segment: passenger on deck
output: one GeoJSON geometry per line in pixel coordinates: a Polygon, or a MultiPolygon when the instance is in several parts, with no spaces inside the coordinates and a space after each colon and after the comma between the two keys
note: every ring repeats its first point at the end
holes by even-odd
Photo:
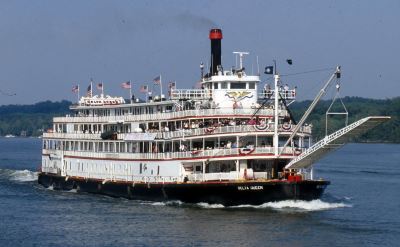
{"type": "Polygon", "coordinates": [[[254,118],[252,119],[251,119],[248,121],[248,125],[255,125],[256,124],[256,120],[254,118]]]}

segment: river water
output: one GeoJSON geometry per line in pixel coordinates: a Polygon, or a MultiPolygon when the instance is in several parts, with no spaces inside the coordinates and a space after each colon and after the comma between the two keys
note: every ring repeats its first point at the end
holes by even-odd
{"type": "Polygon", "coordinates": [[[196,204],[185,204],[178,202],[157,203],[129,200],[75,192],[61,192],[43,188],[37,184],[37,168],[40,164],[41,140],[33,138],[0,138],[0,246],[399,246],[400,236],[400,145],[392,144],[350,144],[318,162],[315,171],[316,176],[332,181],[321,200],[306,201],[288,201],[268,203],[257,207],[251,206],[226,207],[202,203],[196,204]]]}

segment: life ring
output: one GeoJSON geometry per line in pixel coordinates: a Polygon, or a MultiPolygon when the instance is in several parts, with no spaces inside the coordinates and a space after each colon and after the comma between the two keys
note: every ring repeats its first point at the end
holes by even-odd
{"type": "Polygon", "coordinates": [[[206,134],[210,134],[214,132],[216,128],[214,127],[207,127],[209,128],[205,128],[204,131],[206,134]]]}
{"type": "Polygon", "coordinates": [[[286,131],[290,131],[292,127],[292,125],[288,123],[284,123],[283,125],[282,123],[282,129],[286,131]]]}
{"type": "Polygon", "coordinates": [[[239,155],[248,155],[254,152],[255,150],[255,148],[249,149],[251,148],[240,148],[239,151],[239,155]]]}

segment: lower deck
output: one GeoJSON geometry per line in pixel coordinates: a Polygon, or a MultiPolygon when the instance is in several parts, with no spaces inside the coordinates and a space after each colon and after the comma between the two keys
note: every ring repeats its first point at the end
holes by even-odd
{"type": "Polygon", "coordinates": [[[196,159],[198,160],[162,160],[158,161],[150,160],[137,160],[107,159],[92,158],[84,156],[71,156],[54,153],[49,155],[43,154],[42,159],[41,172],[67,177],[73,177],[87,179],[97,179],[105,182],[110,181],[120,181],[140,183],[162,183],[191,182],[195,183],[213,181],[264,181],[280,179],[295,180],[312,180],[312,169],[301,169],[288,171],[284,170],[284,166],[289,162],[289,159],[265,159],[249,156],[245,156],[222,160],[196,159]]]}

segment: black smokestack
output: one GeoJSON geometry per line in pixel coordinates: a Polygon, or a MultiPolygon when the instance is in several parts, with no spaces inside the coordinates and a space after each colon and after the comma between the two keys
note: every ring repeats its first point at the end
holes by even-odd
{"type": "Polygon", "coordinates": [[[211,29],[209,35],[209,37],[211,41],[211,58],[210,75],[214,75],[218,73],[217,67],[222,64],[221,63],[221,39],[223,38],[221,29],[211,29]]]}

